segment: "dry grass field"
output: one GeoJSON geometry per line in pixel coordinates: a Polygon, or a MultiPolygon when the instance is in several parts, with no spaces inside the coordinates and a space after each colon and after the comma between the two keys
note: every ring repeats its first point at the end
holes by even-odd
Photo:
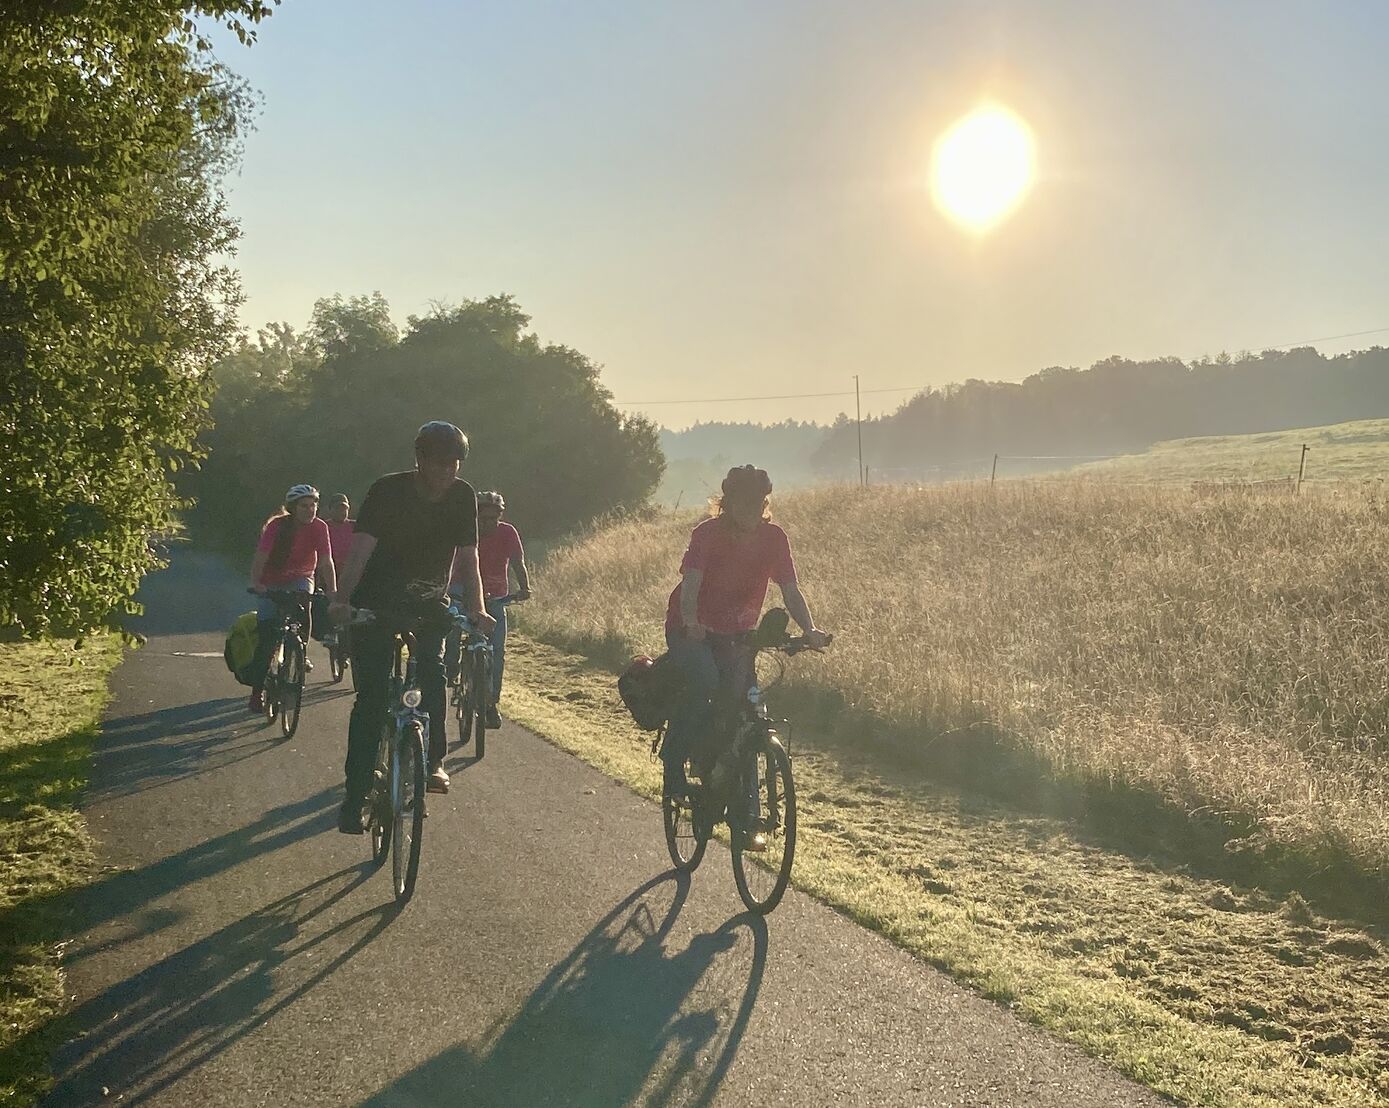
{"type": "MultiPolygon", "coordinates": [[[[1132,488],[1094,481],[1048,481],[928,488],[817,489],[775,501],[776,516],[790,533],[805,591],[820,624],[838,635],[833,651],[790,674],[786,688],[849,743],[873,737],[981,784],[1076,786],[1089,803],[1102,794],[1143,821],[1155,811],[1223,827],[1228,850],[1253,862],[1300,862],[1306,872],[1357,873],[1375,890],[1389,880],[1389,500],[1372,490],[1321,491],[1314,497],[1203,494],[1182,488],[1132,488]]],[[[528,633],[608,661],[661,646],[661,620],[686,536],[700,515],[688,512],[608,527],[551,554],[525,621],[528,633]]]]}

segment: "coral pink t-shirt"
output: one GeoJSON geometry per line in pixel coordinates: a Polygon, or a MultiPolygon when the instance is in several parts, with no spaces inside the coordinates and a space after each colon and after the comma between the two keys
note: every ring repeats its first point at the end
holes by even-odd
{"type": "MultiPolygon", "coordinates": [[[[291,542],[289,552],[282,565],[274,569],[267,565],[257,584],[268,587],[275,587],[290,584],[299,579],[313,577],[320,558],[331,558],[330,538],[327,523],[316,517],[312,522],[298,530],[291,542]]],[[[279,531],[291,517],[286,515],[271,519],[264,527],[257,547],[258,551],[270,552],[279,531]]]]}
{"type": "Polygon", "coordinates": [[[477,544],[479,564],[485,595],[490,598],[507,596],[510,591],[508,569],[511,559],[523,560],[524,554],[519,532],[511,524],[503,522],[489,535],[480,537],[477,544]]]}
{"type": "MultiPolygon", "coordinates": [[[[705,520],[694,529],[681,564],[681,574],[697,569],[703,572],[697,606],[697,618],[704,627],[715,633],[732,634],[750,630],[757,625],[770,581],[784,586],[798,580],[786,533],[777,525],[763,521],[749,534],[741,534],[720,518],[705,520]]],[[[671,631],[683,627],[680,609],[680,585],[669,598],[666,625],[671,631]]]]}
{"type": "Polygon", "coordinates": [[[349,553],[355,530],[355,520],[349,519],[342,522],[325,522],[329,532],[331,556],[335,567],[339,573],[344,567],[349,553]]]}

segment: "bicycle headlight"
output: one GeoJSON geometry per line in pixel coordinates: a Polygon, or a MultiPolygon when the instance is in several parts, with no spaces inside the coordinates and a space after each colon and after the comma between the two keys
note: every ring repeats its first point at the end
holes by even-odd
{"type": "Polygon", "coordinates": [[[407,690],[403,693],[402,700],[405,707],[412,709],[418,708],[422,701],[422,694],[421,690],[412,688],[407,690]]]}

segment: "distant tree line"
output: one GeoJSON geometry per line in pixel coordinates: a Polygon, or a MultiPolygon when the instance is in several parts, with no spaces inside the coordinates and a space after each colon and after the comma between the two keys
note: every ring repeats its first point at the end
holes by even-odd
{"type": "Polygon", "coordinates": [[[571,347],[543,343],[528,329],[530,320],[510,296],[496,296],[410,318],[403,336],[397,332],[384,299],[379,295],[319,300],[303,334],[283,324],[266,328],[217,365],[207,459],[182,487],[198,503],[188,522],[196,535],[248,558],[259,528],[291,484],[307,480],[325,493],[345,491],[357,505],[376,476],[413,467],[412,439],[417,426],[430,419],[447,419],[465,429],[472,447],[462,475],[478,489],[497,488],[507,497],[509,517],[530,537],[558,536],[607,514],[644,506],[660,479],[664,464],[654,426],[642,416],[625,416],[614,408],[594,363],[571,347]]]}
{"type": "MultiPolygon", "coordinates": [[[[1157,441],[1207,435],[1245,434],[1389,416],[1389,349],[1377,348],[1328,358],[1309,347],[1188,363],[1172,358],[1138,362],[1113,356],[1085,370],[1052,366],[1018,383],[971,380],[919,393],[891,415],[865,421],[863,429],[864,458],[871,471],[947,477],[955,470],[975,472],[990,455],[1104,455],[1141,452],[1157,441]]],[[[848,479],[857,475],[857,436],[853,421],[841,416],[812,456],[815,469],[824,477],[848,479]]],[[[1035,468],[1058,468],[1056,462],[1041,462],[1035,468]]]]}
{"type": "Polygon", "coordinates": [[[661,428],[660,442],[668,467],[656,495],[659,502],[668,505],[697,503],[716,492],[729,467],[752,462],[769,471],[776,487],[783,490],[811,483],[815,478],[810,458],[828,431],[827,425],[789,420],[767,425],[750,422],[700,422],[678,432],[661,428]]]}
{"type": "Polygon", "coordinates": [[[171,476],[193,456],[211,390],[204,372],[231,345],[240,295],[235,274],[222,262],[238,233],[226,211],[220,182],[238,155],[250,105],[243,85],[215,62],[194,21],[200,15],[225,23],[247,42],[272,5],[261,0],[72,0],[11,0],[0,6],[0,467],[0,634],[77,635],[127,612],[140,578],[157,560],[149,536],[172,528],[178,507],[171,476]]]}

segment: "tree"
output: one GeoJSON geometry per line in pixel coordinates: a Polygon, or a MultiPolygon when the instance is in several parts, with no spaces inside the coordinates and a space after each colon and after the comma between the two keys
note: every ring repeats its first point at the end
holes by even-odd
{"type": "Polygon", "coordinates": [[[143,574],[157,562],[150,537],[173,528],[177,503],[170,477],[193,456],[210,389],[203,371],[227,349],[239,295],[235,275],[218,261],[237,237],[218,184],[246,125],[249,103],[244,87],[213,61],[193,21],[199,13],[224,20],[246,40],[271,8],[262,0],[204,0],[200,3],[18,0],[0,10],[0,427],[6,450],[0,469],[0,626],[29,635],[78,633],[133,609],[131,598],[143,574]]]}

